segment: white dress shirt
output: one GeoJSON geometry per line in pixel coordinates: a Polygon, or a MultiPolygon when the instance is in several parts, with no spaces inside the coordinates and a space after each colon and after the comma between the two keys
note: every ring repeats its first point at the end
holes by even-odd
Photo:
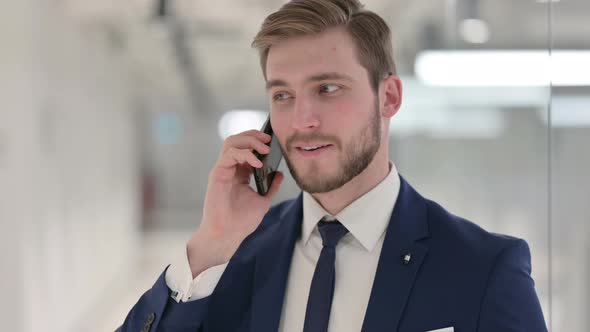
{"type": "MultiPolygon", "coordinates": [[[[283,332],[301,332],[303,328],[309,290],[317,261],[322,248],[322,239],[316,224],[324,217],[340,221],[349,231],[339,242],[336,248],[335,277],[335,287],[329,325],[329,332],[361,331],[362,326],[370,295],[386,230],[399,192],[400,180],[395,165],[390,161],[390,172],[379,184],[346,207],[335,216],[331,216],[309,193],[303,191],[303,216],[301,236],[296,241],[288,277],[279,330],[283,332]]],[[[168,269],[165,276],[167,285],[172,291],[176,301],[190,301],[209,296],[213,291],[228,263],[208,268],[193,280],[185,254],[180,264],[172,264],[168,269]]]]}

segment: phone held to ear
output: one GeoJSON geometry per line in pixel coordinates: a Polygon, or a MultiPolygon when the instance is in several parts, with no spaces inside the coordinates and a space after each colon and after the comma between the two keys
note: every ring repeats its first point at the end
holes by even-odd
{"type": "Polygon", "coordinates": [[[261,131],[271,136],[271,140],[269,144],[270,148],[270,152],[267,154],[259,154],[256,150],[253,151],[256,156],[264,165],[260,168],[253,168],[254,172],[254,177],[256,184],[257,190],[260,195],[265,196],[268,192],[283,156],[278,140],[275,136],[272,129],[269,115],[262,128],[261,131]]]}

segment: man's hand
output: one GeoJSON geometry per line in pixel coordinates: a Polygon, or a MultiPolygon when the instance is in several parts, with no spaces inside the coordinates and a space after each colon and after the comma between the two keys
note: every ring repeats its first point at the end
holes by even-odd
{"type": "Polygon", "coordinates": [[[284,176],[281,172],[277,172],[266,196],[261,196],[248,185],[253,171],[252,167],[261,168],[263,163],[254,155],[253,150],[261,154],[266,154],[270,152],[270,147],[265,144],[270,142],[271,136],[257,130],[250,130],[228,137],[225,141],[218,160],[209,175],[209,180],[204,205],[203,218],[200,226],[187,243],[187,254],[193,278],[208,268],[217,265],[227,262],[235,252],[243,240],[256,229],[269,209],[272,199],[278,191],[284,176]]]}

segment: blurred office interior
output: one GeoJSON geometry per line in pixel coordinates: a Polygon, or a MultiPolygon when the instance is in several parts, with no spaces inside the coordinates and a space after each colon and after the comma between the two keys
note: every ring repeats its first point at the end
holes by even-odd
{"type": "MultiPolygon", "coordinates": [[[[22,0],[3,3],[0,58],[0,281],[0,318],[4,331],[112,331],[123,321],[129,309],[169,263],[182,258],[186,241],[199,224],[208,175],[226,135],[260,127],[269,107],[256,51],[249,46],[264,17],[285,2],[277,0],[127,0],[22,0]]],[[[404,85],[403,107],[391,122],[391,154],[401,174],[424,195],[493,232],[505,233],[526,239],[532,251],[533,276],[550,331],[584,332],[590,330],[590,174],[590,1],[581,0],[363,0],[366,7],[382,15],[392,27],[397,66],[404,85]]],[[[300,190],[288,175],[276,201],[295,197],[300,190]]],[[[288,174],[284,161],[280,169],[288,174]]]]}

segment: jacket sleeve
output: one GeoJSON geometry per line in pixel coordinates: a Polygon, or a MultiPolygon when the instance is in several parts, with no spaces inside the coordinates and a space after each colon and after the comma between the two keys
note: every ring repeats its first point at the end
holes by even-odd
{"type": "Polygon", "coordinates": [[[486,292],[482,301],[477,332],[546,332],[547,329],[531,275],[531,259],[530,250],[525,240],[517,239],[498,254],[496,261],[489,277],[486,292]]]}
{"type": "Polygon", "coordinates": [[[165,279],[166,269],[160,276],[152,288],[144,293],[128,314],[122,326],[117,329],[116,332],[140,331],[144,332],[189,331],[196,332],[201,328],[203,321],[207,314],[208,305],[210,300],[210,296],[195,301],[178,303],[171,298],[169,289],[165,279]]]}

